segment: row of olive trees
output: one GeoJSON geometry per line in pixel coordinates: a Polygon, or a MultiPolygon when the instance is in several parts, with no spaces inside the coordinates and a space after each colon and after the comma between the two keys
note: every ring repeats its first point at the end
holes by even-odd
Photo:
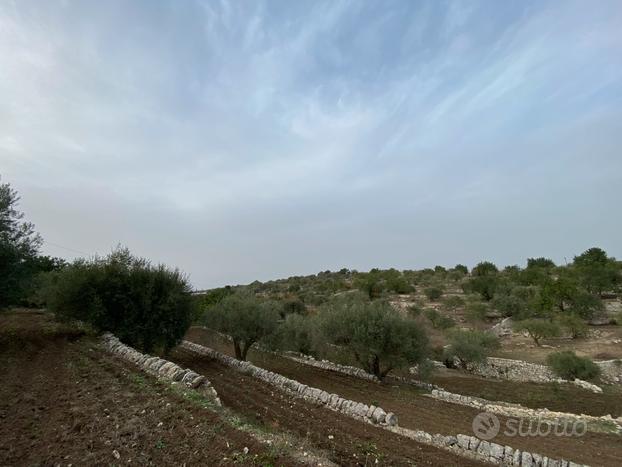
{"type": "Polygon", "coordinates": [[[226,297],[216,305],[207,308],[204,319],[207,326],[231,337],[236,357],[245,360],[252,345],[260,340],[266,345],[283,350],[293,350],[298,352],[320,354],[330,346],[336,346],[348,352],[362,369],[382,379],[393,369],[420,363],[427,356],[428,340],[423,328],[413,320],[403,317],[385,301],[370,301],[362,294],[354,292],[338,296],[323,306],[317,314],[309,316],[296,313],[282,314],[283,305],[273,301],[264,301],[249,293],[240,292],[226,297]]]}

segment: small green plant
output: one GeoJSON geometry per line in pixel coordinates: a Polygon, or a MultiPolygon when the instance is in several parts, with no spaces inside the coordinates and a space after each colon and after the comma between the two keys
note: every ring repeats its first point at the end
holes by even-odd
{"type": "Polygon", "coordinates": [[[547,362],[555,374],[561,378],[569,380],[579,379],[586,380],[591,380],[599,376],[600,369],[590,358],[577,356],[573,351],[563,351],[550,354],[547,358],[547,362]]]}

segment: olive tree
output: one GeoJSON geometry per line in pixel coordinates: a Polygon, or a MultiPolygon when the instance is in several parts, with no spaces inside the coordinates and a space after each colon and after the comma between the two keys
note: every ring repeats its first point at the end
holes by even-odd
{"type": "Polygon", "coordinates": [[[59,318],[87,322],[97,330],[113,332],[123,342],[149,352],[156,350],[165,352],[175,346],[182,339],[194,316],[195,304],[191,296],[191,288],[185,276],[180,272],[161,265],[155,266],[145,259],[132,256],[127,249],[118,249],[106,257],[87,260],[81,259],[57,272],[54,283],[49,287],[48,306],[59,318]]]}
{"type": "Polygon", "coordinates": [[[274,302],[261,300],[251,293],[247,292],[238,292],[224,298],[217,304],[210,307],[206,310],[204,318],[206,326],[230,336],[233,342],[236,359],[246,360],[247,354],[252,345],[273,333],[278,325],[280,306],[274,302]]]}
{"type": "Polygon", "coordinates": [[[556,337],[560,335],[561,330],[559,325],[552,321],[545,319],[532,318],[530,319],[526,319],[515,323],[513,328],[517,331],[525,331],[532,339],[537,346],[541,346],[540,341],[546,338],[556,337]]]}
{"type": "Polygon", "coordinates": [[[456,330],[449,335],[449,346],[445,349],[444,354],[445,361],[451,362],[456,361],[462,368],[466,368],[470,364],[483,362],[489,354],[500,346],[498,338],[494,335],[488,332],[465,330],[456,330]]]}
{"type": "Polygon", "coordinates": [[[320,324],[322,335],[326,342],[343,347],[350,352],[364,370],[382,380],[394,369],[419,363],[426,357],[428,340],[422,328],[413,320],[403,317],[385,301],[368,301],[357,293],[344,297],[339,297],[321,309],[320,324]]]}

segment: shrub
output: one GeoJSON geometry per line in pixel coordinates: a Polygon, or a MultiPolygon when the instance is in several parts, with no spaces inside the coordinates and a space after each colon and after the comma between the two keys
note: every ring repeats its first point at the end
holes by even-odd
{"type": "Polygon", "coordinates": [[[425,296],[429,299],[429,300],[434,301],[438,300],[443,294],[443,290],[439,287],[427,287],[424,291],[425,296]]]}
{"type": "Polygon", "coordinates": [[[550,354],[547,358],[547,362],[555,374],[561,378],[569,380],[579,379],[588,380],[596,378],[600,373],[600,369],[590,358],[577,356],[573,351],[563,351],[550,354]]]}
{"type": "Polygon", "coordinates": [[[365,301],[359,294],[337,298],[322,310],[320,316],[321,329],[324,340],[331,344],[341,346],[351,353],[362,368],[382,380],[393,369],[420,363],[427,353],[427,337],[423,330],[414,320],[403,317],[385,301],[365,301]]]}
{"type": "Polygon", "coordinates": [[[426,308],[425,311],[425,315],[430,321],[435,329],[447,329],[455,326],[455,321],[451,318],[443,315],[436,310],[432,308],[426,308]]]}
{"type": "Polygon", "coordinates": [[[566,314],[561,316],[559,320],[561,324],[570,334],[573,339],[586,336],[588,331],[588,327],[584,320],[579,316],[575,314],[566,314]]]}
{"type": "Polygon", "coordinates": [[[558,324],[549,320],[533,318],[520,321],[515,323],[514,328],[517,331],[523,331],[527,332],[537,346],[540,346],[540,339],[549,338],[559,336],[560,332],[560,328],[558,324]]]}
{"type": "Polygon", "coordinates": [[[461,296],[455,295],[451,295],[453,296],[446,297],[443,301],[443,308],[448,311],[454,311],[458,308],[464,306],[465,302],[463,298],[461,296]]]}
{"type": "Polygon", "coordinates": [[[283,302],[281,311],[280,312],[282,317],[284,318],[288,315],[293,313],[303,315],[306,311],[306,305],[300,299],[296,298],[289,298],[283,302]]]}
{"type": "Polygon", "coordinates": [[[469,301],[466,306],[465,312],[465,316],[468,321],[473,322],[484,321],[489,310],[489,306],[485,303],[478,301],[469,301]]]}
{"type": "Polygon", "coordinates": [[[206,310],[204,319],[206,326],[230,336],[233,342],[236,359],[246,360],[248,350],[258,341],[269,336],[276,330],[279,318],[279,304],[269,301],[262,301],[248,291],[241,291],[226,297],[222,301],[206,310]]]}
{"type": "Polygon", "coordinates": [[[461,367],[465,368],[471,363],[482,363],[490,353],[499,347],[499,341],[497,337],[488,332],[475,331],[457,330],[450,335],[449,344],[444,353],[445,360],[451,362],[457,359],[461,367]]]}
{"type": "Polygon", "coordinates": [[[178,344],[191,323],[195,309],[190,293],[191,289],[186,277],[177,270],[171,270],[162,265],[152,266],[147,260],[133,257],[127,249],[118,249],[105,258],[95,258],[91,260],[79,260],[59,272],[48,298],[49,307],[62,319],[74,319],[88,323],[100,331],[110,331],[126,344],[137,347],[147,353],[155,349],[166,351],[178,344]]]}

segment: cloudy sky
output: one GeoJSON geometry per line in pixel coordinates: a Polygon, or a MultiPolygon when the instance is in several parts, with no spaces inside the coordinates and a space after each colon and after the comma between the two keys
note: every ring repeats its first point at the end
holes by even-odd
{"type": "Polygon", "coordinates": [[[184,269],[198,289],[347,267],[365,270],[374,267],[416,268],[491,260],[501,265],[523,263],[526,257],[546,255],[559,262],[597,244],[615,256],[622,257],[622,3],[618,1],[326,1],[56,1],[2,0],[0,4],[0,175],[22,193],[22,207],[46,240],[44,253],[71,258],[89,253],[107,253],[120,242],[140,255],[184,269]]]}

